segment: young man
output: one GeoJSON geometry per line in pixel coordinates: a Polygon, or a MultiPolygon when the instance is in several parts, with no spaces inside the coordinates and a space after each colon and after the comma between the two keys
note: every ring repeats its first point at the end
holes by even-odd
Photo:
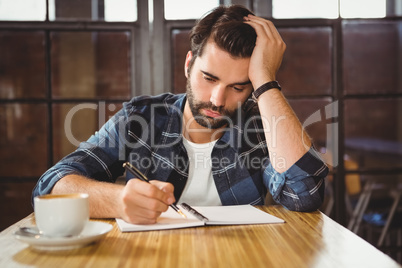
{"type": "Polygon", "coordinates": [[[90,217],[117,217],[133,223],[151,224],[174,202],[187,202],[193,205],[228,205],[245,204],[262,205],[268,189],[275,201],[292,210],[309,211],[317,209],[323,201],[324,181],[328,168],[314,153],[311,142],[280,90],[280,86],[275,80],[286,47],[275,27],[270,21],[252,15],[250,11],[239,6],[217,8],[197,22],[191,33],[191,50],[187,55],[185,63],[185,74],[187,78],[187,94],[176,95],[168,93],[153,97],[147,96],[136,97],[129,102],[95,134],[74,152],[63,159],[42,176],[34,190],[33,196],[51,193],[86,192],[90,195],[90,217]],[[126,185],[113,184],[116,178],[124,173],[122,165],[126,161],[130,162],[152,180],[149,184],[134,178],[128,173],[126,185]]]}

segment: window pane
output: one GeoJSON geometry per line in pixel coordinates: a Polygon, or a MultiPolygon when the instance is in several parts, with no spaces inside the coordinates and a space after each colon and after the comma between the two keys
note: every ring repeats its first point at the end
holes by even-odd
{"type": "Polygon", "coordinates": [[[49,20],[73,20],[114,21],[137,21],[137,0],[106,0],[102,1],[86,0],[49,0],[49,20]]]}
{"type": "Polygon", "coordinates": [[[190,50],[190,44],[189,37],[190,29],[173,29],[172,32],[171,42],[172,44],[172,68],[174,72],[173,75],[173,93],[184,93],[186,90],[186,82],[187,80],[184,74],[184,70],[183,68],[187,52],[190,50]]]}
{"type": "Polygon", "coordinates": [[[381,99],[371,99],[367,100],[358,99],[354,100],[345,100],[345,159],[350,159],[358,163],[359,168],[375,168],[402,167],[402,99],[387,100],[381,99]]]}
{"type": "Polygon", "coordinates": [[[45,61],[44,36],[44,32],[6,31],[0,31],[0,99],[29,98],[42,98],[46,97],[45,61]]]}
{"type": "Polygon", "coordinates": [[[46,18],[46,0],[36,0],[32,1],[22,0],[0,0],[0,20],[32,21],[44,21],[46,18]]]}
{"type": "Polygon", "coordinates": [[[120,109],[122,108],[122,103],[98,102],[100,103],[83,103],[75,104],[71,103],[61,104],[53,104],[53,145],[54,161],[56,162],[76,149],[80,142],[87,140],[96,131],[112,116],[120,109]]]}
{"type": "Polygon", "coordinates": [[[192,19],[197,19],[215,7],[219,6],[219,0],[205,0],[201,1],[197,0],[164,0],[165,18],[169,20],[192,19]]]}
{"type": "Polygon", "coordinates": [[[302,0],[304,1],[296,0],[272,0],[273,17],[276,18],[338,18],[338,0],[302,0]]]}
{"type": "Polygon", "coordinates": [[[51,54],[52,62],[52,84],[53,96],[57,98],[130,98],[131,79],[130,75],[131,71],[130,59],[131,55],[130,48],[130,34],[127,32],[54,32],[51,34],[52,48],[51,54]]]}
{"type": "Polygon", "coordinates": [[[135,0],[106,0],[104,1],[105,5],[105,21],[136,21],[137,19],[137,1],[135,0]]]}
{"type": "Polygon", "coordinates": [[[347,21],[343,23],[343,44],[344,48],[343,59],[343,68],[344,88],[346,93],[351,94],[375,94],[398,93],[402,92],[402,86],[400,73],[400,69],[402,65],[401,57],[395,56],[400,54],[400,41],[402,37],[402,32],[398,29],[402,29],[402,23],[394,21],[382,22],[347,21]]]}
{"type": "Polygon", "coordinates": [[[330,27],[315,27],[313,28],[280,28],[278,29],[287,47],[280,70],[278,72],[277,77],[283,89],[284,94],[288,96],[306,94],[310,95],[321,94],[330,94],[332,87],[332,31],[330,27]]]}
{"type": "Polygon", "coordinates": [[[48,137],[47,132],[47,108],[45,104],[2,104],[0,107],[0,146],[1,150],[0,159],[0,176],[8,176],[12,177],[19,176],[40,176],[47,168],[47,141],[48,137]]]}
{"type": "Polygon", "coordinates": [[[341,17],[346,18],[378,18],[386,16],[386,0],[340,0],[340,9],[341,17]]]}

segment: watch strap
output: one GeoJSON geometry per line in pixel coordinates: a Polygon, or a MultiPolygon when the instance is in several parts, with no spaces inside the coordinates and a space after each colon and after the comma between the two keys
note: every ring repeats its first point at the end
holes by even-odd
{"type": "Polygon", "coordinates": [[[258,100],[259,96],[266,92],[267,91],[271,89],[276,88],[280,90],[281,90],[281,88],[278,82],[279,81],[271,81],[264,84],[258,88],[252,93],[252,97],[255,102],[258,100]]]}

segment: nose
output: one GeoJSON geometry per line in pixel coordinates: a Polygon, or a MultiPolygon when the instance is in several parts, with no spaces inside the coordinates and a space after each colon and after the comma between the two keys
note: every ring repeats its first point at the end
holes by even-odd
{"type": "Polygon", "coordinates": [[[218,107],[224,106],[226,97],[225,96],[225,87],[223,86],[217,85],[212,91],[211,95],[210,100],[212,104],[218,107]]]}

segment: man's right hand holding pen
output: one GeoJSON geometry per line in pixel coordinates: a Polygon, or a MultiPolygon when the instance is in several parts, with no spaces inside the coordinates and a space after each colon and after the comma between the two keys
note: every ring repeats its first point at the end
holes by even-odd
{"type": "Polygon", "coordinates": [[[175,202],[174,192],[174,188],[172,184],[160,181],[153,180],[148,183],[139,179],[130,179],[127,183],[122,191],[120,200],[121,202],[121,218],[127,222],[137,224],[154,224],[159,216],[169,208],[169,206],[175,202]]]}
{"type": "Polygon", "coordinates": [[[113,183],[113,184],[95,180],[78,174],[69,174],[59,180],[52,190],[51,194],[63,194],[77,192],[84,192],[89,194],[90,214],[90,218],[120,218],[130,223],[137,224],[151,224],[155,223],[158,217],[170,207],[175,201],[173,184],[154,180],[149,183],[136,179],[131,179],[124,185],[113,183]]]}

